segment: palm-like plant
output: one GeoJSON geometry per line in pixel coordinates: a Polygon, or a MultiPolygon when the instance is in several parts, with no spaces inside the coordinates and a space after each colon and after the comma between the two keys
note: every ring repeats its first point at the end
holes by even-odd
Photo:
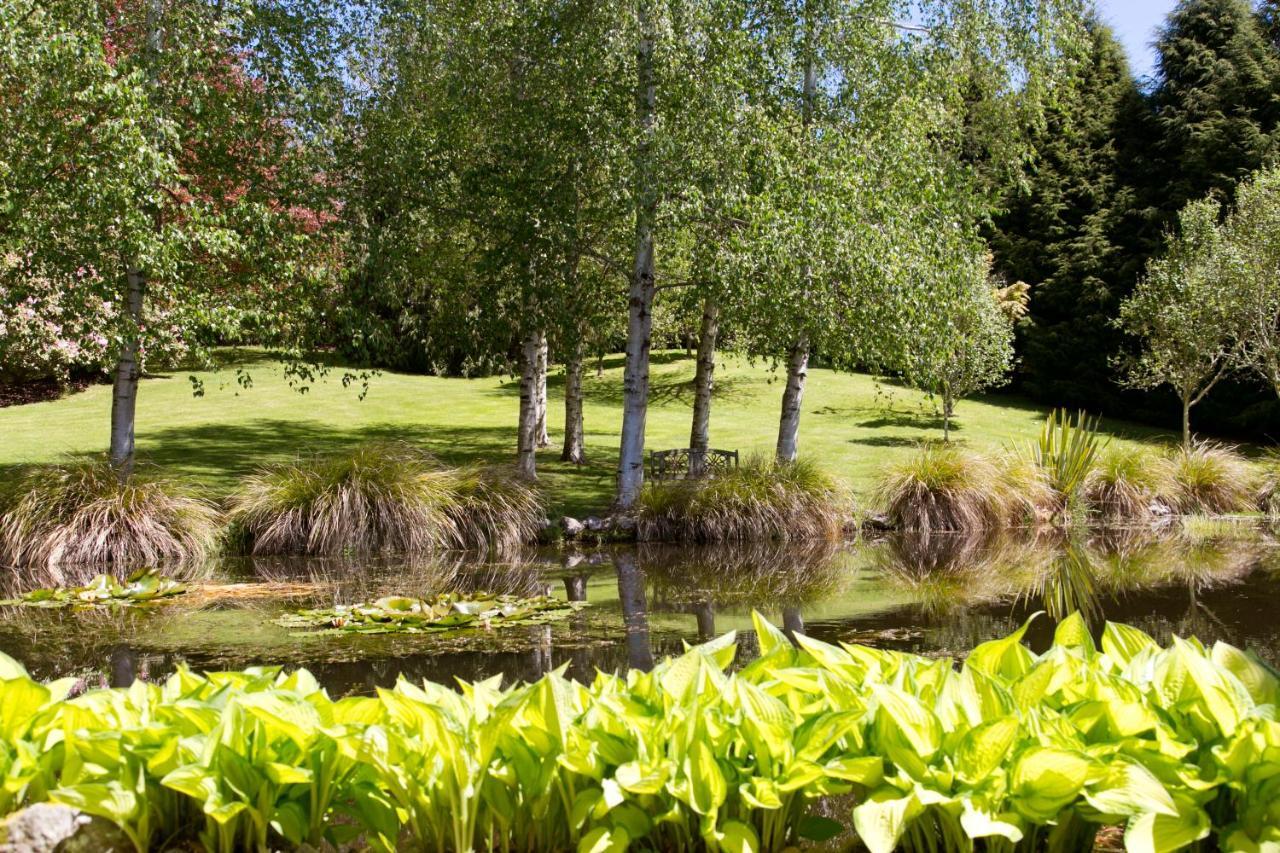
{"type": "Polygon", "coordinates": [[[1107,442],[1099,434],[1100,419],[1080,410],[1073,417],[1064,409],[1056,409],[1046,418],[1038,439],[1031,447],[1031,454],[1036,463],[1045,473],[1050,484],[1065,506],[1079,493],[1107,442]]]}

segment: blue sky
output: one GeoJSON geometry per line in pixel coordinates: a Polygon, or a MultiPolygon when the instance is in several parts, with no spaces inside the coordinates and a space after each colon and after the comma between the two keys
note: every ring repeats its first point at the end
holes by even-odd
{"type": "Polygon", "coordinates": [[[1134,74],[1139,77],[1154,73],[1154,54],[1150,47],[1155,38],[1155,31],[1175,5],[1176,0],[1097,0],[1098,9],[1103,20],[1112,27],[1125,46],[1134,74]]]}

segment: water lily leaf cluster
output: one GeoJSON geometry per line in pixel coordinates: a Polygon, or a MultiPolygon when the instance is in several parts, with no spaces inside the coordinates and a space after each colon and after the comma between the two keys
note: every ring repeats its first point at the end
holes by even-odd
{"type": "Polygon", "coordinates": [[[123,582],[109,574],[98,574],[84,586],[35,589],[15,599],[0,601],[0,605],[59,608],[63,607],[130,606],[154,604],[185,593],[187,588],[185,584],[159,574],[152,570],[141,570],[128,576],[123,582]]]}
{"type": "Polygon", "coordinates": [[[462,629],[535,624],[564,619],[586,603],[568,602],[549,596],[523,597],[505,594],[477,593],[466,595],[443,593],[429,599],[401,596],[386,596],[370,602],[324,609],[301,610],[282,616],[278,621],[283,627],[328,629],[340,632],[371,633],[428,633],[462,629]]]}
{"type": "Polygon", "coordinates": [[[587,686],[552,672],[534,683],[501,687],[501,677],[454,687],[403,681],[372,696],[332,700],[308,672],[261,668],[203,675],[181,670],[164,682],[67,696],[69,681],[38,684],[14,660],[0,658],[0,813],[44,800],[65,803],[117,822],[142,850],[189,841],[214,852],[355,843],[377,850],[777,850],[851,831],[871,853],[892,851],[1062,851],[1091,849],[1101,826],[1120,826],[1129,851],[1172,851],[1202,842],[1226,850],[1274,850],[1280,842],[1280,723],[1274,719],[1280,679],[1254,657],[1230,646],[1177,639],[1164,648],[1135,628],[1108,624],[1097,644],[1079,616],[1060,622],[1052,647],[1037,656],[1021,643],[1025,629],[975,648],[963,666],[897,652],[788,637],[757,617],[760,657],[733,671],[734,635],[694,647],[646,672],[600,674],[587,686]]]}

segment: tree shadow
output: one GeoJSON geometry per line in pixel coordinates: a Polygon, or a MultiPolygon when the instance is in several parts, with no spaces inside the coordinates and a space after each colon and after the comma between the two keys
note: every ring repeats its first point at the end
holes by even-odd
{"type": "MultiPolygon", "coordinates": [[[[907,428],[925,430],[941,430],[945,422],[941,415],[936,414],[886,411],[878,417],[860,422],[857,426],[869,428],[907,428]]],[[[962,427],[954,421],[951,427],[952,431],[959,431],[962,427]]]]}
{"type": "Polygon", "coordinates": [[[927,440],[920,437],[873,436],[871,437],[849,439],[847,443],[876,447],[913,447],[927,440]]]}

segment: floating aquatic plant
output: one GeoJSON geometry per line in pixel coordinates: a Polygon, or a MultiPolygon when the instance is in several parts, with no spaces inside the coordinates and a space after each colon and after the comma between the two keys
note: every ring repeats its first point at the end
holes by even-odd
{"type": "Polygon", "coordinates": [[[0,601],[0,605],[50,607],[136,606],[153,604],[186,593],[187,585],[149,570],[141,570],[127,577],[123,582],[108,574],[99,574],[84,586],[37,589],[14,599],[0,601]]]}
{"type": "Polygon", "coordinates": [[[522,597],[481,593],[465,596],[444,592],[429,600],[405,596],[386,596],[371,602],[323,609],[302,610],[280,617],[277,623],[289,628],[322,628],[344,632],[367,633],[432,633],[470,628],[484,628],[545,623],[565,618],[585,604],[578,602],[568,602],[549,596],[522,597]]]}

